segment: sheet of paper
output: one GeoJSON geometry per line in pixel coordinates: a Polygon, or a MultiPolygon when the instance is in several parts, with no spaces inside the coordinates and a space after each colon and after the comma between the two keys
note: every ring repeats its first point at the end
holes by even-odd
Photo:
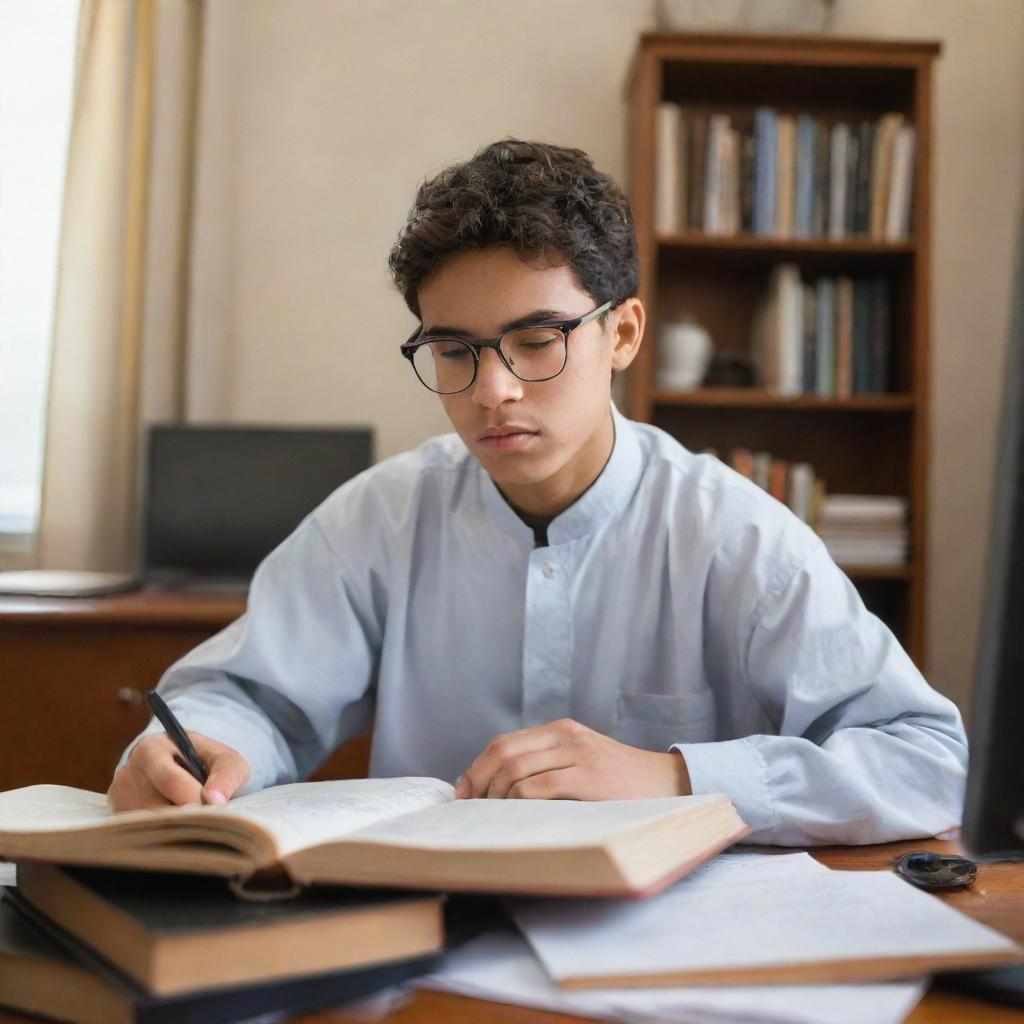
{"type": "Polygon", "coordinates": [[[683,806],[698,807],[722,800],[714,795],[626,801],[592,801],[498,800],[475,799],[455,801],[439,809],[363,829],[355,839],[436,849],[526,849],[570,847],[600,844],[628,829],[677,812],[683,806]]]}
{"type": "Polygon", "coordinates": [[[1014,942],[916,889],[889,872],[818,872],[812,876],[804,869],[795,869],[791,858],[768,855],[753,858],[718,857],[661,894],[645,901],[546,900],[517,901],[511,905],[514,917],[552,978],[559,980],[584,977],[646,975],[731,967],[744,968],[835,960],[937,955],[967,952],[1002,953],[1016,950],[1014,942]]]}
{"type": "Polygon", "coordinates": [[[46,784],[32,786],[0,793],[0,832],[27,832],[48,831],[55,832],[106,824],[113,816],[104,794],[63,786],[46,784]]]}
{"type": "Polygon", "coordinates": [[[440,971],[417,980],[416,985],[495,1001],[572,1014],[599,1020],[668,1024],[806,1024],[896,1024],[905,1020],[922,996],[927,984],[922,980],[884,984],[842,985],[769,986],[733,988],[689,988],[562,990],[553,985],[523,938],[511,930],[484,934],[447,956],[440,971]]]}

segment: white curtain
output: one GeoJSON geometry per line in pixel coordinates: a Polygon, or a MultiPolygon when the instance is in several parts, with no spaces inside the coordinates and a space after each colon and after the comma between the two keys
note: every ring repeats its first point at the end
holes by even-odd
{"type": "Polygon", "coordinates": [[[135,562],[139,463],[146,424],[183,418],[192,196],[203,0],[82,0],[77,45],[74,104],[64,202],[46,439],[42,506],[35,562],[42,568],[130,570],[135,562]]]}

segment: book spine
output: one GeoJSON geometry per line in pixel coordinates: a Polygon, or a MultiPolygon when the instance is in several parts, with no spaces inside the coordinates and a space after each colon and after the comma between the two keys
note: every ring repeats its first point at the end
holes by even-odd
{"type": "Polygon", "coordinates": [[[849,126],[844,123],[837,123],[832,126],[830,142],[830,164],[829,181],[830,187],[828,232],[830,239],[839,240],[844,237],[845,231],[847,184],[847,153],[849,137],[849,126]]]}
{"type": "Polygon", "coordinates": [[[678,184],[676,224],[675,231],[685,232],[687,228],[688,194],[689,160],[689,119],[685,111],[681,107],[677,125],[677,147],[676,164],[678,184]]]}
{"type": "Polygon", "coordinates": [[[740,132],[734,128],[730,128],[725,132],[724,141],[722,192],[722,233],[732,236],[738,235],[740,229],[739,186],[740,162],[740,132]]]}
{"type": "Polygon", "coordinates": [[[805,462],[791,464],[789,471],[787,504],[793,513],[805,523],[810,523],[812,516],[812,500],[815,474],[812,466],[805,462]]]}
{"type": "Polygon", "coordinates": [[[881,118],[876,131],[876,142],[873,156],[870,198],[870,235],[873,239],[880,240],[884,238],[886,233],[886,223],[892,180],[893,150],[896,136],[902,124],[902,115],[895,113],[887,113],[881,118]]]}
{"type": "Polygon", "coordinates": [[[915,129],[909,125],[904,125],[900,129],[894,142],[893,153],[892,183],[886,217],[885,237],[892,242],[909,238],[909,213],[912,190],[914,159],[915,129]]]}
{"type": "Polygon", "coordinates": [[[872,393],[871,364],[871,327],[873,288],[873,280],[858,278],[853,283],[853,394],[859,395],[872,393]]]}
{"type": "Polygon", "coordinates": [[[817,293],[814,285],[803,284],[803,350],[802,389],[804,393],[813,394],[816,390],[816,381],[817,369],[816,364],[817,330],[816,297],[817,293]]]}
{"type": "Polygon", "coordinates": [[[891,390],[890,371],[890,300],[887,280],[882,276],[874,279],[870,304],[871,313],[870,344],[871,352],[869,378],[872,393],[883,394],[891,390]]]}
{"type": "Polygon", "coordinates": [[[778,393],[786,395],[798,395],[802,387],[802,293],[799,271],[795,264],[778,264],[773,273],[773,288],[775,305],[774,348],[775,362],[774,375],[774,387],[778,393]]]}
{"type": "Polygon", "coordinates": [[[773,458],[769,475],[769,493],[785,505],[787,501],[787,491],[789,464],[787,460],[779,458],[773,458]]]}
{"type": "Polygon", "coordinates": [[[753,126],[749,124],[742,129],[740,147],[740,230],[744,233],[754,233],[755,186],[756,172],[756,138],[753,126]]]}
{"type": "Polygon", "coordinates": [[[720,218],[722,175],[723,137],[728,128],[728,117],[720,114],[712,114],[709,118],[706,149],[703,227],[705,233],[713,235],[721,234],[720,218]]]}
{"type": "Polygon", "coordinates": [[[749,479],[753,480],[753,454],[747,447],[738,447],[732,450],[731,459],[731,465],[734,470],[749,479]]]}
{"type": "Polygon", "coordinates": [[[847,139],[846,153],[847,157],[843,233],[843,238],[851,238],[855,235],[857,173],[859,158],[860,137],[851,129],[847,139]]]}
{"type": "Polygon", "coordinates": [[[767,236],[774,234],[776,214],[776,172],[777,118],[773,110],[766,108],[759,108],[755,114],[755,185],[754,230],[756,235],[767,236]]]}
{"type": "Polygon", "coordinates": [[[679,189],[678,144],[679,125],[681,112],[677,103],[659,103],[656,114],[656,137],[655,220],[657,233],[669,234],[677,231],[680,220],[678,203],[679,189]]]}
{"type": "Polygon", "coordinates": [[[834,393],[835,327],[834,321],[835,283],[833,279],[822,277],[817,282],[817,323],[816,327],[817,343],[816,368],[817,394],[824,397],[831,397],[834,393]]]}
{"type": "Polygon", "coordinates": [[[852,332],[853,310],[852,280],[846,276],[841,276],[837,279],[836,298],[836,350],[835,397],[842,399],[850,398],[852,390],[852,372],[853,350],[852,332]]]}
{"type": "Polygon", "coordinates": [[[772,458],[771,453],[763,450],[753,453],[753,482],[762,489],[768,492],[770,485],[770,473],[772,462],[772,458]]]}
{"type": "Polygon", "coordinates": [[[875,127],[874,121],[861,121],[858,130],[858,159],[856,171],[855,194],[854,235],[867,236],[870,226],[871,188],[875,127]]]}
{"type": "Polygon", "coordinates": [[[806,238],[811,236],[813,222],[815,158],[817,127],[815,119],[808,114],[800,114],[797,120],[796,206],[794,232],[797,237],[806,238]]]}
{"type": "Polygon", "coordinates": [[[788,238],[793,236],[795,208],[795,182],[796,140],[795,119],[790,115],[779,115],[778,122],[777,158],[776,162],[777,186],[775,233],[777,237],[788,238]]]}
{"type": "Polygon", "coordinates": [[[687,225],[689,230],[699,232],[704,230],[704,194],[705,182],[704,178],[708,128],[708,114],[695,111],[690,120],[690,137],[688,179],[688,198],[687,225]]]}
{"type": "Polygon", "coordinates": [[[831,141],[828,126],[818,121],[815,135],[813,201],[811,233],[815,238],[825,238],[828,232],[830,193],[829,166],[829,157],[831,141]]]}

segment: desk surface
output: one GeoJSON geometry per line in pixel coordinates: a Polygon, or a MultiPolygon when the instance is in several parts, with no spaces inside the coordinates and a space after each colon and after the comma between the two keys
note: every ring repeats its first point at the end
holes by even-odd
{"type": "MultiPolygon", "coordinates": [[[[579,1018],[482,1001],[443,993],[421,992],[386,1017],[387,1024],[477,1024],[484,1019],[493,1024],[578,1024],[579,1018]]],[[[981,865],[976,883],[967,890],[945,894],[941,897],[958,909],[1024,943],[1024,864],[1002,864],[981,865]]],[[[948,992],[931,990],[907,1020],[909,1024],[1024,1024],[1024,1011],[1005,1008],[948,992]]],[[[810,849],[812,855],[831,868],[843,870],[876,870],[888,868],[896,856],[909,850],[930,849],[943,852],[963,852],[956,842],[928,840],[857,848],[833,847],[810,849]]],[[[322,1011],[293,1018],[292,1024],[364,1024],[363,1019],[340,1011],[322,1011]]],[[[0,1011],[0,1024],[33,1024],[30,1018],[0,1011]]]]}
{"type": "Polygon", "coordinates": [[[153,588],[143,588],[136,591],[90,598],[52,598],[0,596],[0,623],[24,625],[99,623],[148,625],[207,626],[220,629],[245,611],[245,596],[241,594],[223,594],[162,590],[153,588]]]}

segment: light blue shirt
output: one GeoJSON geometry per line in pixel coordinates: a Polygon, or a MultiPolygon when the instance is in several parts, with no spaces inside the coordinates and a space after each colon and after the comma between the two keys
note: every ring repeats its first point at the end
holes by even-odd
{"type": "Polygon", "coordinates": [[[534,548],[534,536],[456,435],[446,435],[376,466],[339,488],[263,561],[252,582],[246,614],[169,668],[158,687],[185,726],[237,748],[252,766],[249,790],[302,778],[345,739],[374,724],[370,771],[373,776],[433,776],[454,782],[495,735],[568,717],[623,742],[655,751],[682,751],[695,793],[725,792],[754,831],[748,841],[784,844],[877,842],[941,833],[960,820],[967,755],[961,719],[954,705],[930,688],[887,627],[868,610],[814,532],[779,502],[711,455],[695,455],[659,429],[627,420],[613,407],[616,443],[603,473],[578,501],[550,522],[547,548],[534,548]]]}

